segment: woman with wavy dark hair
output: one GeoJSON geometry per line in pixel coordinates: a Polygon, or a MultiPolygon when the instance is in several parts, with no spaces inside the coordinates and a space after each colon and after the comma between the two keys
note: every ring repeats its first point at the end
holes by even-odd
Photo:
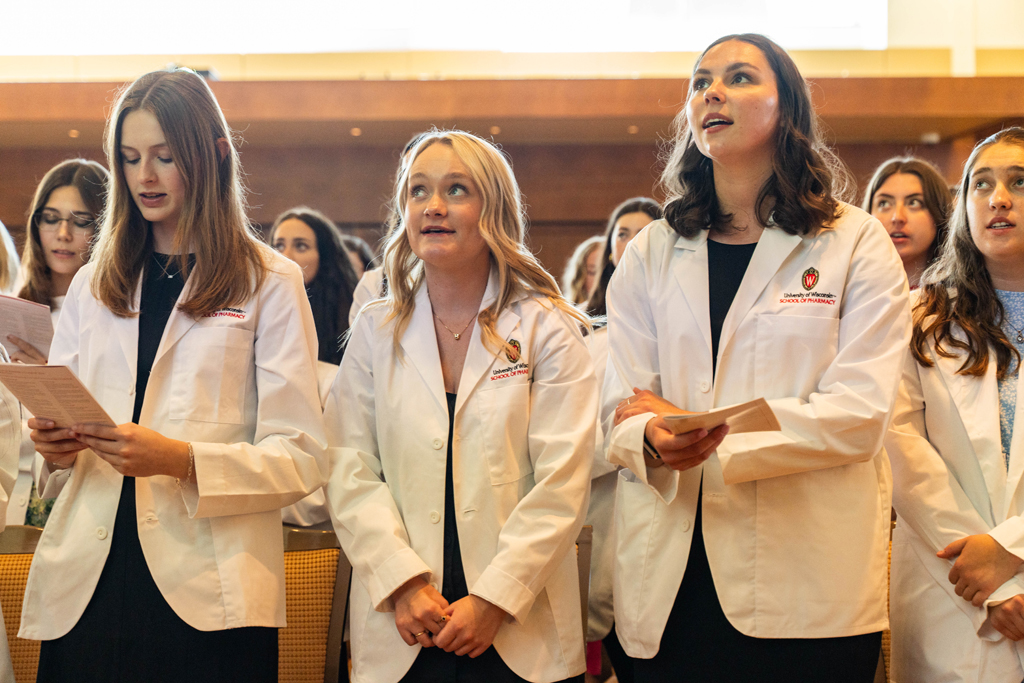
{"type": "Polygon", "coordinates": [[[943,177],[931,163],[918,158],[908,156],[889,159],[878,167],[869,183],[862,208],[880,220],[886,228],[902,260],[912,289],[916,289],[923,272],[937,257],[945,237],[952,201],[952,195],[943,177]]]}
{"type": "Polygon", "coordinates": [[[1018,683],[1024,676],[1024,664],[1019,643],[1024,640],[1024,584],[1020,572],[1024,559],[1024,501],[1019,486],[1024,460],[1024,443],[1014,429],[1020,394],[1019,367],[1024,349],[1024,138],[1024,128],[1008,128],[980,142],[966,162],[945,244],[937,261],[924,273],[913,311],[913,336],[886,448],[891,459],[894,478],[893,499],[899,518],[893,534],[891,607],[894,679],[909,683],[940,680],[1018,683]]]}
{"type": "Polygon", "coordinates": [[[652,199],[645,197],[633,197],[619,204],[613,211],[609,219],[604,238],[604,246],[598,265],[599,278],[587,303],[588,313],[593,316],[606,316],[606,291],[613,272],[624,252],[626,246],[646,225],[662,217],[661,207],[652,199]]]}
{"type": "Polygon", "coordinates": [[[319,345],[319,360],[336,365],[340,363],[343,353],[341,337],[348,329],[348,315],[352,304],[353,292],[358,281],[343,241],[343,236],[335,224],[323,214],[308,207],[296,207],[278,215],[270,231],[270,243],[273,248],[298,264],[303,271],[303,278],[316,326],[319,345]]]}
{"type": "Polygon", "coordinates": [[[608,289],[609,364],[602,400],[610,463],[622,466],[616,493],[615,630],[639,681],[808,681],[866,683],[873,679],[886,626],[886,553],[890,514],[888,465],[882,444],[910,335],[906,277],[891,241],[877,219],[841,201],[846,174],[818,138],[808,86],[786,52],[762,35],[742,34],[717,39],[697,60],[663,180],[668,196],[664,220],[653,223],[628,245],[608,289]],[[673,417],[747,402],[764,398],[779,424],[732,432],[723,420],[698,428],[675,424],[673,417]]]}

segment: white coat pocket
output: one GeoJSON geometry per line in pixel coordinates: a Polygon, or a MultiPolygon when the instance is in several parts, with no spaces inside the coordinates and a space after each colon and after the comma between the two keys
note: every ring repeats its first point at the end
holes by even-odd
{"type": "Polygon", "coordinates": [[[195,326],[179,341],[175,354],[168,413],[172,420],[186,420],[224,424],[242,424],[244,420],[244,408],[247,382],[253,356],[254,334],[248,330],[224,327],[206,328],[195,326]]]}
{"type": "Polygon", "coordinates": [[[480,427],[484,436],[482,443],[488,464],[491,484],[498,485],[517,481],[534,472],[528,448],[524,449],[522,445],[528,443],[530,412],[530,382],[522,382],[514,384],[480,391],[478,397],[480,427]]]}
{"type": "Polygon", "coordinates": [[[807,400],[810,394],[818,390],[819,381],[838,351],[839,329],[839,318],[787,315],[761,315],[757,320],[755,358],[755,395],[766,399],[796,397],[807,400]]]}

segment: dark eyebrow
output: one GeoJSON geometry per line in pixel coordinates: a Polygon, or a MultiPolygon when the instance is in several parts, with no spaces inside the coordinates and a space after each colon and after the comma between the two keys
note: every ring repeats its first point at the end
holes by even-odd
{"type": "MultiPolygon", "coordinates": [[[[758,67],[750,63],[744,62],[737,62],[729,65],[725,70],[726,73],[743,69],[747,69],[759,71],[758,67]]],[[[694,73],[694,75],[703,74],[708,74],[711,72],[707,69],[699,68],[694,73]]]]}
{"type": "MultiPolygon", "coordinates": [[[[989,167],[982,167],[976,169],[971,172],[971,178],[984,173],[992,173],[993,169],[989,167]]],[[[1016,165],[1013,165],[1006,167],[1008,171],[1019,173],[1024,173],[1024,167],[1016,165]]]]}

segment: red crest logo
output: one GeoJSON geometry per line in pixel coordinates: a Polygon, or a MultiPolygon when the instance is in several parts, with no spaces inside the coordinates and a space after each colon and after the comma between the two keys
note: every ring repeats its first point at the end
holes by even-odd
{"type": "Polygon", "coordinates": [[[509,362],[516,363],[521,357],[521,343],[514,339],[510,339],[508,343],[512,348],[512,350],[506,349],[506,356],[509,362]]]}
{"type": "Polygon", "coordinates": [[[802,284],[805,290],[809,291],[813,289],[817,283],[819,278],[819,272],[812,267],[803,272],[802,279],[802,284]]]}

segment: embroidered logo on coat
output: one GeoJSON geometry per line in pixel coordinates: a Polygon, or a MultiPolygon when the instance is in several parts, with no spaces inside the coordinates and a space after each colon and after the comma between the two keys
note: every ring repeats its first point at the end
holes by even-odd
{"type": "Polygon", "coordinates": [[[244,320],[246,317],[246,313],[244,310],[233,308],[224,308],[204,315],[203,317],[209,318],[224,317],[230,317],[244,320]]]}
{"type": "Polygon", "coordinates": [[[517,363],[521,356],[521,343],[514,339],[510,339],[508,343],[512,348],[512,350],[506,349],[505,355],[510,363],[517,363]]]}
{"type": "Polygon", "coordinates": [[[819,278],[819,272],[814,268],[812,267],[803,272],[802,279],[802,284],[805,290],[809,291],[813,289],[817,283],[819,278]]]}

